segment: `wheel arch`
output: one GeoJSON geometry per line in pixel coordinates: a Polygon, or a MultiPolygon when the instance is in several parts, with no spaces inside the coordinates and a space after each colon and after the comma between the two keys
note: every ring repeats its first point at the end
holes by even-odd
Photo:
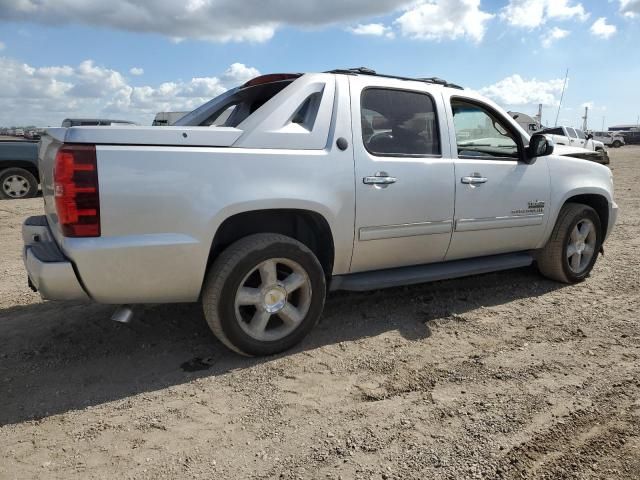
{"type": "Polygon", "coordinates": [[[269,209],[249,210],[233,214],[222,221],[217,229],[212,241],[207,264],[207,270],[224,249],[236,241],[249,235],[260,233],[277,233],[291,237],[306,245],[317,257],[328,280],[332,275],[335,257],[335,244],[330,224],[324,216],[316,211],[296,208],[267,208],[269,209]]]}
{"type": "Polygon", "coordinates": [[[609,200],[603,195],[595,193],[586,193],[572,196],[567,199],[563,205],[569,203],[580,203],[589,206],[595,210],[600,219],[602,231],[602,238],[604,239],[607,235],[607,230],[609,222],[609,200]]]}
{"type": "Polygon", "coordinates": [[[0,162],[0,174],[7,169],[12,168],[20,168],[26,170],[34,176],[38,182],[40,181],[39,176],[39,172],[37,166],[31,162],[28,161],[14,160],[0,162]]]}

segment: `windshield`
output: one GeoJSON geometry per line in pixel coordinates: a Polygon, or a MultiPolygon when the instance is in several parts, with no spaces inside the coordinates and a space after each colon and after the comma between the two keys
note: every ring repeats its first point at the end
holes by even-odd
{"type": "Polygon", "coordinates": [[[283,80],[246,87],[239,87],[228,91],[206,103],[183,117],[174,124],[177,126],[213,126],[236,127],[243,121],[281,91],[293,82],[293,80],[283,80]]]}

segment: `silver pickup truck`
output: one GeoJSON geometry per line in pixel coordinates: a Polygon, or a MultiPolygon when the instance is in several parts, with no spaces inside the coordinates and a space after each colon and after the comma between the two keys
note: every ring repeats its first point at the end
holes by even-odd
{"type": "Polygon", "coordinates": [[[309,74],[277,74],[258,77],[206,103],[170,127],[81,127],[52,129],[43,137],[39,154],[45,216],[27,218],[23,228],[24,256],[30,283],[46,299],[85,299],[127,306],[138,303],[201,302],[211,330],[226,346],[245,355],[266,355],[285,350],[300,341],[319,320],[328,290],[369,290],[526,266],[535,261],[542,274],[559,282],[577,283],[588,276],[617,217],[611,172],[607,167],[572,157],[543,135],[528,136],[505,111],[477,94],[436,78],[416,79],[387,76],[362,68],[309,74]]]}

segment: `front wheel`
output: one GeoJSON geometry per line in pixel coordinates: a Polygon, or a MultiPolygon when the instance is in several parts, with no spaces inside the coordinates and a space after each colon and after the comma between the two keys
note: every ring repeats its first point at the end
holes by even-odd
{"type": "Polygon", "coordinates": [[[254,356],[275,354],[290,348],[302,340],[318,321],[323,309],[326,291],[325,275],[317,258],[305,245],[292,238],[277,234],[266,233],[251,235],[236,242],[223,251],[213,264],[207,275],[202,297],[205,318],[216,337],[229,348],[243,355],[254,356]]]}
{"type": "Polygon", "coordinates": [[[586,205],[574,203],[567,203],[561,210],[550,239],[545,246],[537,255],[537,263],[539,271],[548,278],[565,283],[576,283],[585,279],[590,273],[594,266],[603,241],[600,218],[594,209],[586,205]]]}

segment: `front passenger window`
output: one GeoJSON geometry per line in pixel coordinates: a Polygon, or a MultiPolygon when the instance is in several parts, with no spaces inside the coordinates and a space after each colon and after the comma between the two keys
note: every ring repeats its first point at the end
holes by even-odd
{"type": "Polygon", "coordinates": [[[491,158],[495,157],[509,159],[519,159],[518,145],[511,132],[497,116],[481,106],[455,98],[452,102],[452,108],[458,154],[459,158],[491,158]]]}

